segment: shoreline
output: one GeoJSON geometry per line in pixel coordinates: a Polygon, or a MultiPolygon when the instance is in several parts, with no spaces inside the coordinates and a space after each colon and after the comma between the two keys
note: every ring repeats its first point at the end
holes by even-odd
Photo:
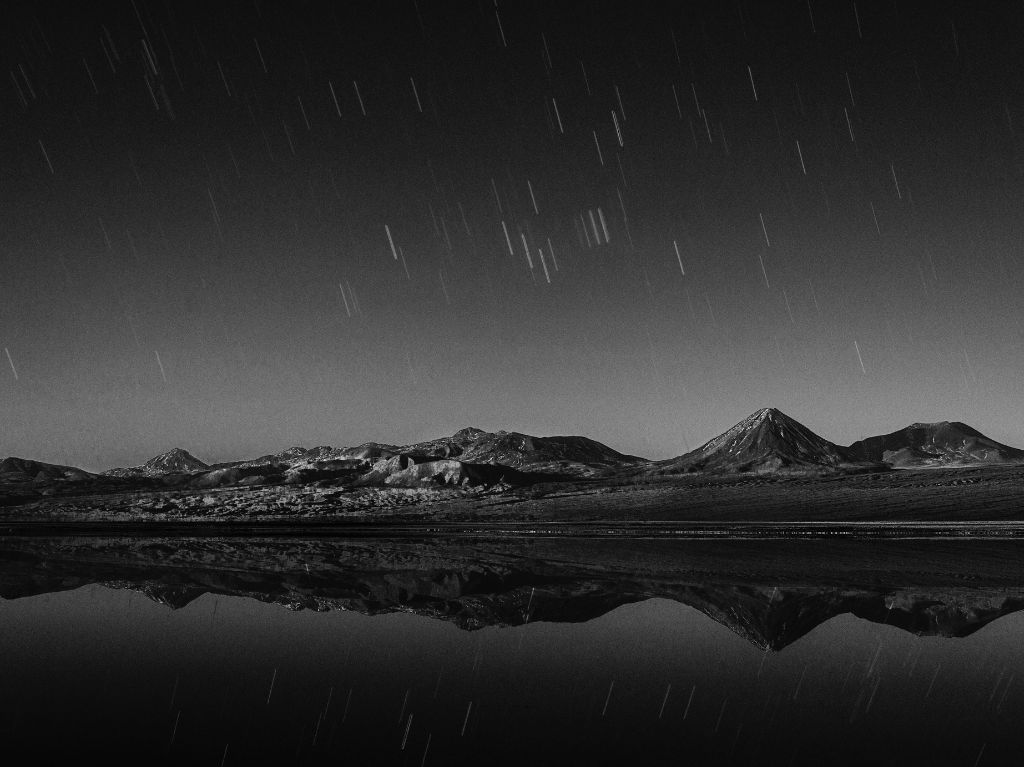
{"type": "Polygon", "coordinates": [[[911,521],[857,521],[853,522],[811,521],[790,522],[740,521],[716,522],[701,521],[557,522],[411,522],[373,523],[332,519],[290,521],[292,520],[220,522],[114,521],[90,522],[56,521],[11,521],[0,523],[0,537],[172,537],[188,538],[233,537],[402,538],[428,538],[444,536],[455,538],[600,538],[691,540],[908,539],[1024,539],[1024,522],[978,521],[915,522],[911,521]]]}

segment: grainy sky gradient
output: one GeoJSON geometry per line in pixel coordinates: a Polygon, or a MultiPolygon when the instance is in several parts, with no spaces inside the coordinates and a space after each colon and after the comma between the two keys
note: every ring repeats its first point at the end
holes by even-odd
{"type": "Polygon", "coordinates": [[[315,4],[125,2],[16,4],[0,31],[6,85],[0,86],[0,355],[0,452],[96,469],[135,464],[177,445],[212,463],[302,445],[416,441],[470,425],[538,434],[585,434],[625,452],[661,459],[686,452],[762,406],[773,405],[841,444],[922,420],[961,419],[997,440],[1024,447],[1024,294],[1020,280],[1024,206],[1024,9],[1018,4],[859,2],[624,3],[417,2],[315,4]]]}

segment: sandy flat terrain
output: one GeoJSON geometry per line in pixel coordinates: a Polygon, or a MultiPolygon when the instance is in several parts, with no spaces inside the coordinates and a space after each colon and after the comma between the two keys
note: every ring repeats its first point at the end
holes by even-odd
{"type": "Polygon", "coordinates": [[[226,523],[290,523],[298,525],[331,522],[381,525],[445,522],[461,523],[696,522],[897,522],[1024,521],[1024,465],[817,476],[697,475],[656,478],[622,478],[553,482],[497,491],[456,488],[327,488],[310,485],[208,490],[174,490],[54,497],[0,507],[0,524],[20,522],[81,523],[99,522],[226,523]]]}

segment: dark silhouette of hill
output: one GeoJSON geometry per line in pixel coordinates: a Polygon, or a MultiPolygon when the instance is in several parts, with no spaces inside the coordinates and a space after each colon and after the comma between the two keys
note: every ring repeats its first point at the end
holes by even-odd
{"type": "Polygon", "coordinates": [[[885,462],[895,467],[916,467],[1005,463],[1015,463],[1024,461],[1024,450],[1016,449],[992,440],[966,424],[959,422],[942,421],[933,423],[915,423],[892,433],[870,437],[853,443],[847,450],[850,455],[861,460],[885,462]]]}
{"type": "Polygon", "coordinates": [[[97,476],[91,473],[75,467],[46,463],[34,460],[15,457],[9,457],[0,461],[0,481],[5,483],[32,481],[44,482],[54,480],[84,480],[97,476]]]}

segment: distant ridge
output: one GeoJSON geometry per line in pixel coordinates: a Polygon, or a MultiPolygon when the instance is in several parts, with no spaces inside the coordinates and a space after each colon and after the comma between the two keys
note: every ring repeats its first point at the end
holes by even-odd
{"type": "Polygon", "coordinates": [[[1016,449],[992,440],[966,424],[959,422],[942,421],[931,423],[915,423],[900,430],[888,434],[870,437],[853,443],[847,450],[853,456],[862,460],[881,461],[896,467],[916,467],[970,465],[1000,463],[1011,463],[1024,461],[1024,450],[1016,449]]]}
{"type": "Polygon", "coordinates": [[[465,427],[450,435],[422,442],[398,445],[369,442],[353,447],[337,447],[323,446],[312,448],[293,447],[278,453],[247,460],[215,464],[214,468],[253,468],[276,465],[289,469],[315,469],[327,462],[348,461],[368,461],[379,471],[384,471],[384,463],[398,456],[406,456],[416,462],[448,460],[468,464],[487,464],[534,472],[568,474],[583,476],[604,472],[621,466],[643,463],[646,459],[621,453],[597,441],[581,436],[563,436],[539,437],[508,431],[489,432],[475,427],[465,427]]]}
{"type": "Polygon", "coordinates": [[[501,465],[521,470],[545,473],[566,473],[578,475],[589,475],[621,466],[643,463],[646,459],[621,453],[597,441],[581,436],[564,436],[536,437],[516,432],[500,431],[491,433],[474,427],[465,427],[451,436],[398,448],[401,453],[436,458],[456,458],[465,463],[501,465]]]}
{"type": "Polygon", "coordinates": [[[773,472],[835,470],[852,462],[848,452],[843,448],[821,437],[795,420],[774,408],[764,408],[752,414],[725,432],[696,449],[679,457],[655,463],[655,473],[664,474],[691,472],[725,473],[735,472],[775,473],[773,472]]]}

